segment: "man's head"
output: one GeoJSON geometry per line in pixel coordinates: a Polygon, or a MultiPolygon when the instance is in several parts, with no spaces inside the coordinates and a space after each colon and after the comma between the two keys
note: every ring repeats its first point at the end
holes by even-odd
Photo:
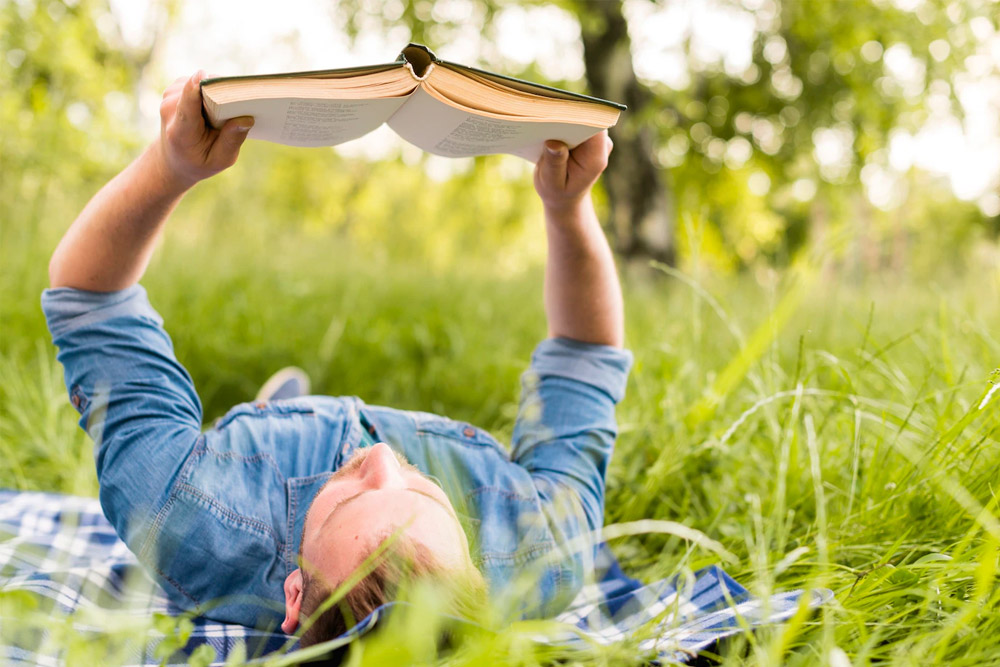
{"type": "MultiPolygon", "coordinates": [[[[441,488],[383,443],[359,451],[331,477],[315,497],[306,516],[300,551],[302,566],[287,577],[284,584],[286,616],[281,629],[290,634],[342,583],[349,578],[384,541],[393,538],[385,558],[344,597],[343,602],[357,621],[391,597],[405,576],[451,578],[484,592],[486,585],[472,563],[466,538],[451,503],[441,488]]],[[[326,617],[303,637],[303,644],[315,643],[342,633],[345,623],[339,604],[335,605],[326,617]]]]}

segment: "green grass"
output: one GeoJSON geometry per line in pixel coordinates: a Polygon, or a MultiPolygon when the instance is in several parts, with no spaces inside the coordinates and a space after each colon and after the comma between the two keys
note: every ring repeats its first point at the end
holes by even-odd
{"type": "MultiPolygon", "coordinates": [[[[1000,362],[1000,275],[972,275],[921,285],[886,278],[857,281],[804,264],[763,286],[749,277],[724,282],[640,266],[627,272],[628,342],[637,359],[626,398],[618,410],[621,432],[608,482],[606,524],[649,518],[676,520],[704,533],[737,557],[726,569],[756,594],[801,587],[829,587],[837,597],[819,612],[732,642],[720,649],[723,664],[1000,664],[1000,522],[1000,391],[981,408],[1000,362]]],[[[391,262],[336,238],[307,232],[267,233],[256,227],[195,230],[181,221],[144,281],[203,397],[206,423],[253,395],[262,380],[281,365],[296,364],[308,369],[320,393],[357,395],[370,403],[437,412],[481,425],[506,439],[513,425],[519,375],[544,328],[538,265],[513,275],[474,259],[445,269],[391,262]]],[[[37,303],[58,230],[14,228],[4,223],[0,283],[0,486],[96,494],[90,445],[76,425],[37,303]]],[[[569,655],[528,642],[530,627],[514,626],[495,636],[469,637],[447,664],[535,664],[562,658],[590,664],[627,664],[641,659],[633,643],[569,655]]],[[[650,580],[717,561],[717,556],[671,535],[650,534],[613,541],[625,568],[650,580]]],[[[354,664],[433,662],[436,658],[419,617],[353,650],[354,664]]]]}

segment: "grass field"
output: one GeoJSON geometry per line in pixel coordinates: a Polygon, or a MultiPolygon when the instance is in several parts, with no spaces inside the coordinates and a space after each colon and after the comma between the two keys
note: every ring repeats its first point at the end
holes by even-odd
{"type": "MultiPolygon", "coordinates": [[[[1000,363],[1000,276],[970,275],[923,285],[888,279],[851,280],[841,274],[802,266],[777,277],[768,288],[749,278],[719,281],[644,266],[627,272],[628,342],[637,359],[626,398],[618,410],[621,433],[608,481],[606,524],[652,518],[678,520],[722,543],[737,559],[724,567],[756,594],[799,587],[831,587],[836,599],[814,615],[733,642],[722,648],[723,664],[952,664],[1000,664],[1000,391],[992,392],[1000,363]]],[[[391,263],[332,238],[251,231],[236,235],[228,233],[171,234],[144,282],[203,398],[206,423],[253,395],[260,382],[281,365],[298,364],[311,372],[318,393],[358,395],[370,403],[437,412],[481,425],[505,440],[513,426],[519,374],[544,329],[539,266],[512,275],[476,262],[430,271],[415,263],[391,263]]],[[[37,303],[58,229],[21,227],[4,222],[0,284],[0,487],[96,494],[90,444],[76,425],[37,303]]],[[[446,664],[530,664],[565,658],[585,664],[626,664],[643,659],[629,645],[568,656],[532,647],[514,627],[494,638],[471,638],[446,664]]],[[[718,556],[670,535],[648,534],[612,543],[627,570],[650,580],[718,561],[718,556]]],[[[434,661],[426,641],[411,627],[380,643],[377,639],[351,654],[355,665],[434,661]]]]}

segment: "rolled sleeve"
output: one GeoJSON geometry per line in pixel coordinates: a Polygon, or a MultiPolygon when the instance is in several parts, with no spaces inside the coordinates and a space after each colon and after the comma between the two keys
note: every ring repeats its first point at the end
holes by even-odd
{"type": "Polygon", "coordinates": [[[154,513],[163,505],[169,486],[200,435],[202,409],[189,374],[176,359],[171,341],[163,327],[163,320],[150,304],[145,289],[138,285],[117,292],[101,293],[64,288],[44,290],[41,305],[61,363],[71,402],[80,414],[80,425],[93,438],[102,507],[120,535],[134,551],[140,548],[154,513]]]}
{"type": "Polygon", "coordinates": [[[158,327],[163,325],[162,318],[152,307],[148,300],[148,296],[143,286],[135,285],[124,290],[112,292],[92,292],[63,287],[43,290],[41,299],[42,307],[51,336],[56,339],[66,335],[77,329],[98,324],[105,321],[117,318],[147,318],[158,327]]]}
{"type": "Polygon", "coordinates": [[[624,398],[627,380],[633,357],[630,351],[604,345],[591,344],[563,338],[553,338],[542,341],[536,348],[532,356],[531,371],[539,376],[558,376],[590,385],[604,392],[616,403],[624,398]]]}

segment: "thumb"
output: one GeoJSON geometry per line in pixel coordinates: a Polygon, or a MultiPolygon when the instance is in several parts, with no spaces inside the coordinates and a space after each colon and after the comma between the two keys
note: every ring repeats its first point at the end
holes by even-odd
{"type": "Polygon", "coordinates": [[[254,119],[248,116],[229,119],[221,129],[219,135],[210,151],[210,159],[228,165],[233,164],[238,156],[240,148],[246,139],[250,130],[254,124],[254,119]]]}
{"type": "Polygon", "coordinates": [[[549,140],[545,142],[539,165],[540,176],[546,183],[560,187],[565,184],[567,176],[567,166],[569,153],[568,148],[562,141],[549,140]]]}

